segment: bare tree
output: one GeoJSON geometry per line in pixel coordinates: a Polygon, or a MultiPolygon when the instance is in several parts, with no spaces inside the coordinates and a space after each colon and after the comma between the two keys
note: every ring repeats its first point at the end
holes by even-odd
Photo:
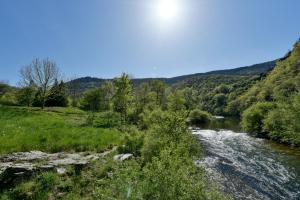
{"type": "Polygon", "coordinates": [[[40,93],[41,103],[41,107],[44,109],[47,92],[50,86],[57,80],[59,75],[59,71],[57,66],[56,63],[48,59],[39,59],[37,58],[33,60],[31,64],[24,67],[20,70],[21,82],[24,86],[28,86],[32,84],[35,84],[38,88],[40,93]]]}

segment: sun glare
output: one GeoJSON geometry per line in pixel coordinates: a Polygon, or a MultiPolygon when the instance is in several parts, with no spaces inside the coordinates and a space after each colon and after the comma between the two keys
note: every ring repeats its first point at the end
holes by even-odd
{"type": "Polygon", "coordinates": [[[167,23],[174,21],[179,17],[180,7],[178,3],[178,0],[158,0],[157,4],[156,11],[157,16],[161,22],[169,22],[167,23]]]}

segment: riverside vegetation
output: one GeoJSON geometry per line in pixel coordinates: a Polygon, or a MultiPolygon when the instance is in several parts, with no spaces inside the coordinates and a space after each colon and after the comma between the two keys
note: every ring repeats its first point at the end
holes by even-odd
{"type": "Polygon", "coordinates": [[[193,137],[185,122],[189,112],[185,111],[184,99],[180,97],[180,93],[169,91],[163,82],[157,81],[142,85],[137,89],[133,90],[128,75],[124,74],[112,82],[108,82],[102,86],[87,92],[80,98],[76,95],[72,96],[64,83],[57,81],[54,75],[52,85],[40,84],[46,88],[46,94],[41,90],[38,82],[31,78],[34,74],[27,75],[25,71],[32,72],[31,68],[43,69],[43,62],[53,62],[46,59],[46,61],[34,60],[32,64],[22,71],[26,76],[27,85],[22,88],[13,88],[3,84],[1,98],[0,117],[1,121],[0,150],[1,154],[21,151],[40,150],[53,153],[63,151],[74,152],[101,152],[118,145],[117,153],[130,153],[134,155],[132,159],[121,162],[114,161],[112,154],[94,161],[79,171],[75,166],[68,167],[67,173],[62,174],[52,171],[38,173],[0,189],[0,199],[226,199],[227,197],[218,191],[214,183],[207,181],[204,170],[195,166],[194,160],[201,157],[200,145],[193,137]],[[74,107],[67,107],[69,100],[74,107]]]}
{"type": "Polygon", "coordinates": [[[243,69],[217,72],[179,78],[177,82],[169,83],[165,80],[146,79],[145,81],[130,80],[128,75],[124,74],[112,80],[103,80],[98,86],[85,91],[80,81],[74,80],[66,83],[58,80],[58,69],[53,61],[35,59],[33,63],[21,70],[23,88],[12,87],[4,83],[0,84],[0,128],[0,154],[22,151],[39,150],[49,152],[72,151],[92,151],[101,152],[116,146],[118,153],[130,153],[135,156],[130,160],[122,162],[114,162],[111,155],[94,162],[79,172],[71,168],[67,174],[59,175],[53,172],[40,173],[7,189],[1,189],[1,199],[165,199],[224,199],[229,198],[217,190],[217,186],[207,180],[204,169],[194,166],[194,160],[201,157],[201,148],[188,129],[188,123],[208,123],[213,120],[212,115],[218,115],[240,117],[242,126],[247,132],[295,146],[300,146],[300,90],[300,41],[294,45],[294,49],[283,58],[278,60],[274,69],[268,63],[265,71],[257,70],[257,66],[246,68],[243,74],[243,69]],[[43,63],[49,63],[52,73],[47,82],[38,79],[33,72],[44,68],[43,63]]]}

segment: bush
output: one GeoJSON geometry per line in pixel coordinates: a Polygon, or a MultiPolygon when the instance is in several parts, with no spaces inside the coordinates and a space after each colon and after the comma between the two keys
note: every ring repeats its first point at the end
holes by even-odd
{"type": "Polygon", "coordinates": [[[149,128],[154,125],[161,122],[165,117],[166,113],[159,108],[152,111],[147,110],[140,114],[141,121],[140,119],[139,123],[139,127],[143,129],[145,129],[149,128]]]}
{"type": "Polygon", "coordinates": [[[68,100],[66,91],[66,87],[64,83],[62,82],[58,84],[57,81],[52,87],[49,92],[49,93],[46,98],[45,102],[45,106],[50,107],[67,107],[68,103],[68,100]]]}
{"type": "Polygon", "coordinates": [[[165,112],[162,119],[152,126],[145,136],[144,145],[142,151],[142,156],[145,162],[151,161],[153,157],[158,156],[161,150],[173,144],[176,146],[174,147],[180,146],[181,149],[190,153],[191,154],[199,155],[199,147],[189,131],[186,125],[186,117],[185,113],[171,112],[165,112]]]}
{"type": "Polygon", "coordinates": [[[15,91],[12,90],[7,92],[1,97],[0,98],[0,104],[10,106],[16,106],[17,104],[16,96],[15,91]]]}
{"type": "Polygon", "coordinates": [[[115,112],[109,111],[105,112],[97,113],[94,118],[92,123],[94,127],[103,128],[109,128],[118,127],[122,125],[122,119],[120,114],[115,112]]]}
{"type": "MultiPolygon", "coordinates": [[[[278,104],[278,108],[271,111],[269,113],[265,119],[264,122],[264,129],[268,134],[268,136],[274,140],[284,143],[290,144],[294,146],[300,146],[300,108],[295,102],[293,103],[288,104],[286,103],[282,103],[278,104]]],[[[296,98],[294,101],[297,100],[296,98]]]]}
{"type": "Polygon", "coordinates": [[[4,83],[1,83],[0,81],[0,98],[7,92],[10,90],[10,86],[4,83]]]}
{"type": "Polygon", "coordinates": [[[135,156],[139,156],[141,155],[141,151],[144,141],[144,135],[141,133],[135,133],[130,135],[128,134],[124,137],[123,144],[123,145],[118,147],[118,152],[121,153],[130,153],[134,155],[135,156]]]}
{"type": "Polygon", "coordinates": [[[96,112],[101,110],[101,103],[103,99],[102,94],[102,93],[101,89],[93,89],[95,90],[91,90],[85,93],[83,98],[81,102],[81,106],[80,107],[84,110],[96,112]]]}
{"type": "Polygon", "coordinates": [[[26,87],[19,89],[21,90],[18,90],[16,95],[17,99],[19,105],[25,106],[29,106],[28,107],[32,105],[35,95],[36,91],[36,88],[32,87],[28,86],[30,87],[26,87]]]}
{"type": "Polygon", "coordinates": [[[274,103],[266,102],[260,102],[256,104],[255,104],[246,110],[244,112],[242,115],[242,126],[245,131],[250,133],[265,134],[265,132],[263,128],[264,125],[263,124],[264,119],[265,119],[270,111],[275,108],[275,104],[274,103]]]}
{"type": "Polygon", "coordinates": [[[198,109],[195,109],[191,111],[189,115],[188,120],[191,124],[201,124],[210,122],[212,120],[212,116],[208,112],[202,111],[198,109]]]}

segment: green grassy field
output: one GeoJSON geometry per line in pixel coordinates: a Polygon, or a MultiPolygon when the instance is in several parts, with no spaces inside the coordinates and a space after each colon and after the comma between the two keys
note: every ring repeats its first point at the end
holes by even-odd
{"type": "Polygon", "coordinates": [[[85,126],[87,115],[88,114],[78,109],[68,108],[48,108],[41,110],[38,108],[10,107],[0,105],[0,154],[22,151],[39,150],[48,152],[71,151],[102,151],[110,146],[119,144],[122,138],[122,134],[118,131],[113,129],[104,129],[85,126]]]}

